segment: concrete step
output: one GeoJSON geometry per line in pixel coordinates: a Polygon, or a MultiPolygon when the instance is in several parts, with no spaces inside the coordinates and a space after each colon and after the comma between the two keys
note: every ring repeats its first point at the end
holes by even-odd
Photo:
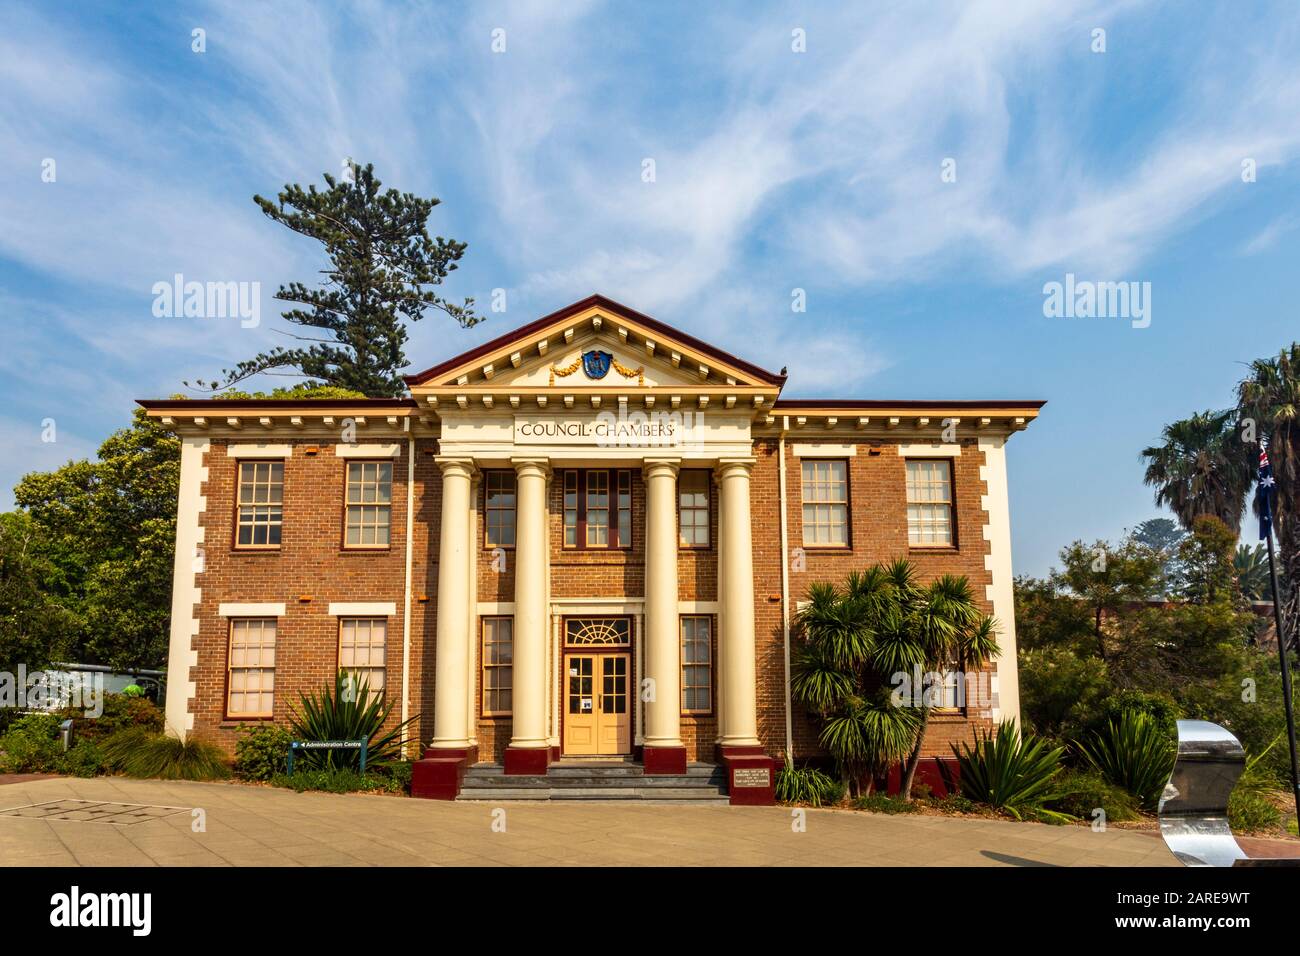
{"type": "Polygon", "coordinates": [[[556,790],[537,788],[482,788],[464,788],[456,800],[468,802],[552,800],[557,801],[627,801],[726,804],[730,799],[724,794],[700,788],[663,788],[650,791],[632,787],[622,788],[563,788],[556,790]]]}

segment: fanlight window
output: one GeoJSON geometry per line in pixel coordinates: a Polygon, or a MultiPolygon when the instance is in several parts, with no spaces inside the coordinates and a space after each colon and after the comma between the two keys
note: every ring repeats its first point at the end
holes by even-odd
{"type": "Polygon", "coordinates": [[[571,618],[565,620],[565,642],[567,646],[630,646],[630,620],[626,618],[571,618]]]}

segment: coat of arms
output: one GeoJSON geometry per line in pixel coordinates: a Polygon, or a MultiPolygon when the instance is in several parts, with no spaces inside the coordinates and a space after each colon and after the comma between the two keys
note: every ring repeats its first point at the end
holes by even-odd
{"type": "Polygon", "coordinates": [[[596,350],[592,350],[582,354],[582,362],[584,371],[588,378],[597,380],[605,377],[611,367],[613,356],[607,352],[596,350]]]}

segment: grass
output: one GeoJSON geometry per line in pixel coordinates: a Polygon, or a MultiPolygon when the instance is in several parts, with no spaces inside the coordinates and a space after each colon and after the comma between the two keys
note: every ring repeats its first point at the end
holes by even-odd
{"type": "Polygon", "coordinates": [[[197,781],[227,779],[231,774],[224,751],[212,744],[192,738],[185,741],[153,733],[142,728],[132,728],[117,732],[103,741],[100,747],[106,764],[113,769],[129,777],[197,781]]]}

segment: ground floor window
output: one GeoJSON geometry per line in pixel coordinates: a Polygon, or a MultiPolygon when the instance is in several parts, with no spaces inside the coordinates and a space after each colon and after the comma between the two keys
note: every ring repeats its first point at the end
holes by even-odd
{"type": "Polygon", "coordinates": [[[265,619],[235,619],[230,622],[227,685],[227,717],[273,717],[273,702],[275,667],[276,619],[265,619]]]}
{"type": "Polygon", "coordinates": [[[681,708],[683,713],[700,714],[712,712],[712,617],[695,615],[681,617],[682,665],[681,687],[682,701],[681,708]]]}
{"type": "Polygon", "coordinates": [[[513,617],[483,617],[482,622],[482,712],[484,716],[509,716],[512,712],[513,626],[513,617]]]}
{"type": "Polygon", "coordinates": [[[354,688],[359,689],[364,685],[372,692],[383,694],[386,682],[386,618],[343,618],[340,623],[339,667],[341,672],[354,688]]]}

